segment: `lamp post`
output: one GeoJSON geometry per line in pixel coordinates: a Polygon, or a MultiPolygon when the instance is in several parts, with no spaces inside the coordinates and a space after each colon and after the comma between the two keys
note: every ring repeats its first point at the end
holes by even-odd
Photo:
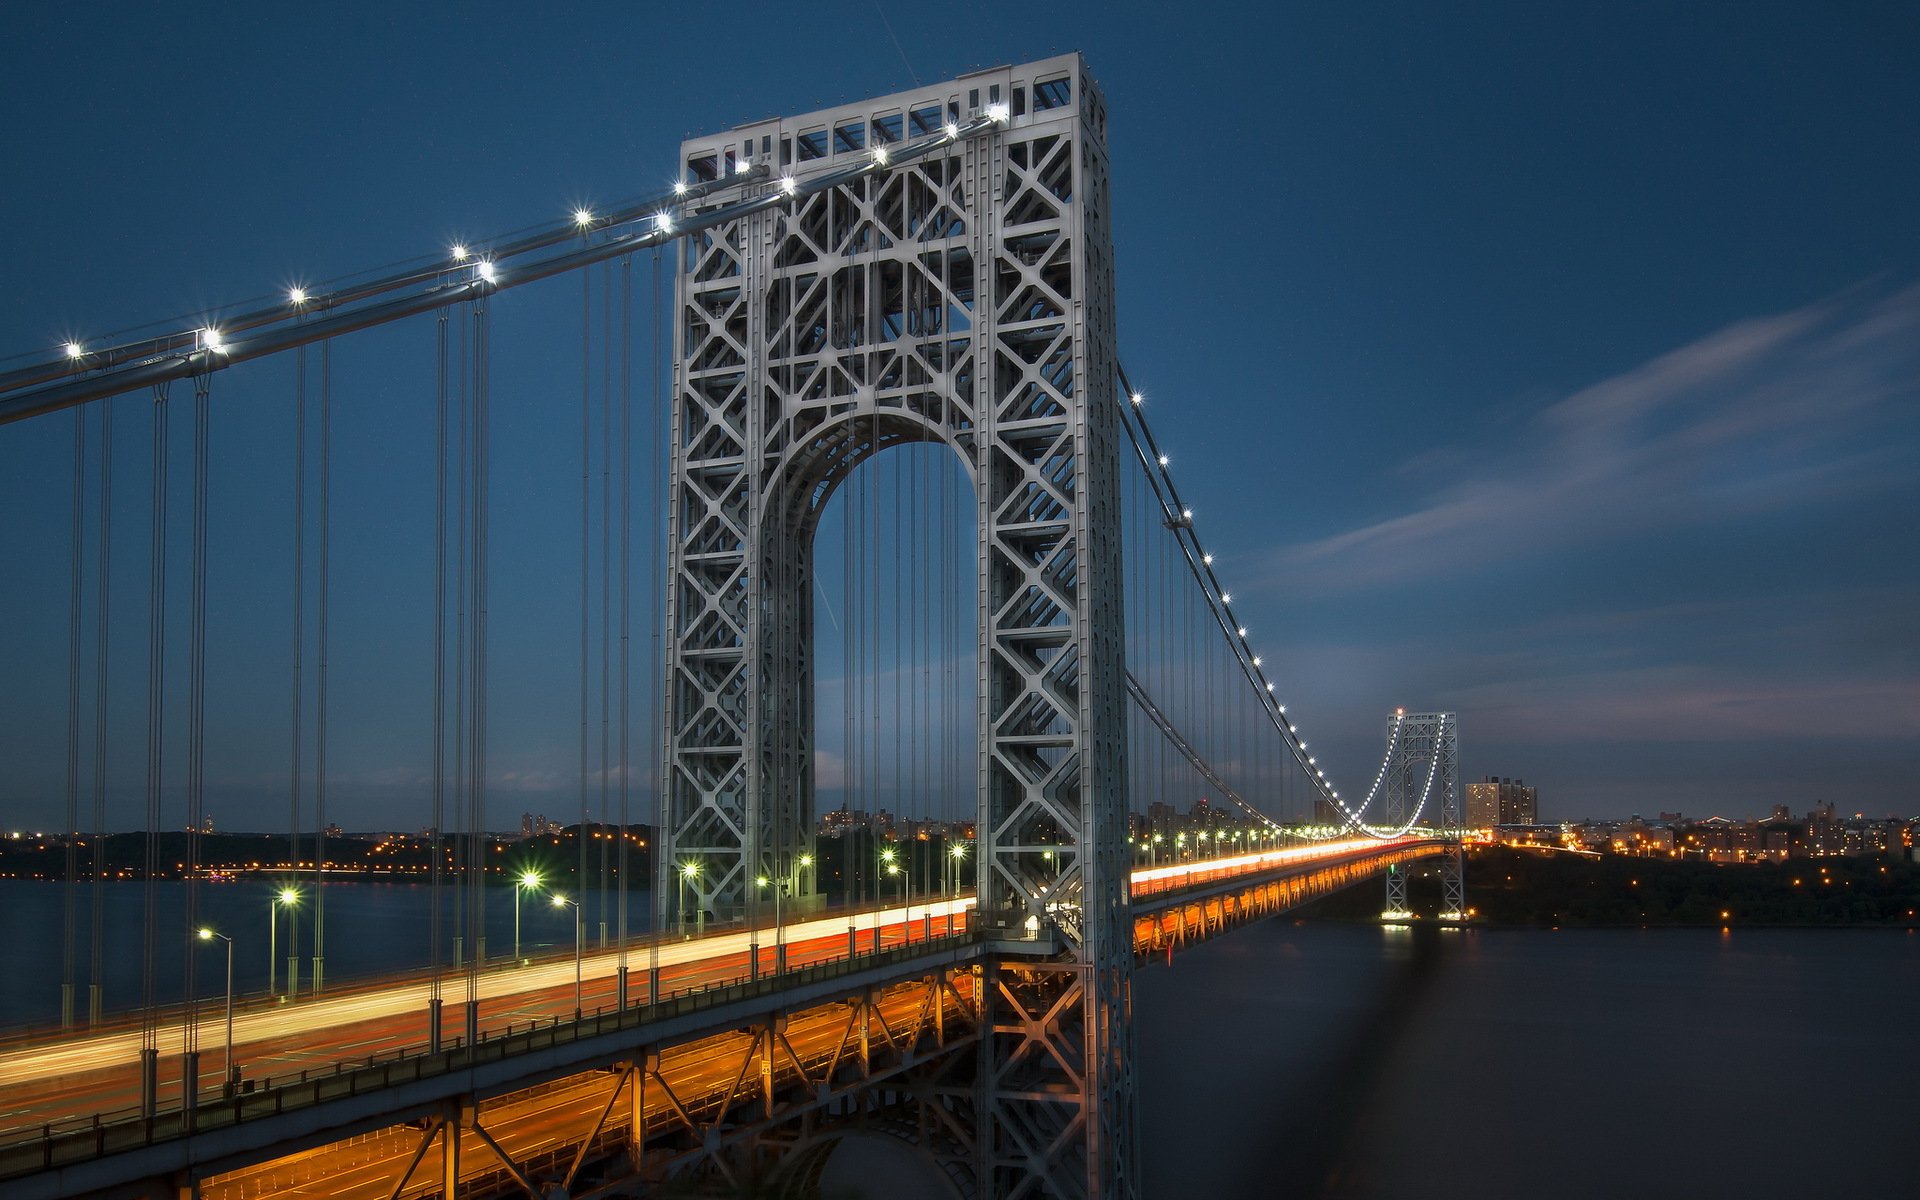
{"type": "Polygon", "coordinates": [[[1149,867],[1157,867],[1157,855],[1158,847],[1163,841],[1163,836],[1157,832],[1150,837],[1149,852],[1149,867]]]}
{"type": "Polygon", "coordinates": [[[583,916],[579,902],[558,893],[552,895],[552,903],[556,908],[571,907],[574,913],[574,958],[575,974],[574,1019],[578,1023],[582,1018],[582,956],[583,916]]]}
{"type": "MultiPolygon", "coordinates": [[[[890,846],[882,849],[880,855],[880,863],[883,874],[890,877],[901,875],[897,851],[890,846]]],[[[874,931],[874,950],[877,954],[881,947],[883,923],[876,912],[874,931]]],[[[875,900],[883,905],[884,901],[878,892],[880,887],[876,886],[875,900]]],[[[904,890],[901,898],[904,900],[904,890]]]]}
{"type": "Polygon", "coordinates": [[[515,884],[514,929],[514,956],[517,963],[521,962],[521,900],[523,892],[530,890],[538,891],[542,883],[542,877],[536,872],[528,870],[523,872],[515,884]]]}
{"type": "MultiPolygon", "coordinates": [[[[899,878],[901,889],[901,900],[904,912],[903,919],[903,941],[911,941],[910,871],[899,861],[894,849],[888,848],[882,855],[885,873],[899,878]]],[[[879,929],[876,925],[876,951],[879,947],[879,929]]]]}
{"type": "Polygon", "coordinates": [[[233,1008],[234,1002],[233,979],[233,938],[204,927],[197,931],[201,941],[217,939],[225,943],[226,955],[225,1036],[226,1081],[223,1094],[230,1098],[237,1089],[239,1081],[239,1071],[233,1055],[233,1008]]]}
{"type": "Polygon", "coordinates": [[[962,842],[949,848],[948,854],[952,864],[953,877],[950,898],[957,899],[959,893],[964,860],[967,853],[967,846],[962,842]]]}
{"type": "MultiPolygon", "coordinates": [[[[686,919],[686,889],[689,882],[698,878],[700,873],[700,865],[696,861],[682,864],[679,874],[679,920],[683,937],[685,932],[686,919]]],[[[702,936],[704,932],[704,908],[696,913],[696,936],[702,936]]]]}
{"type": "MultiPolygon", "coordinates": [[[[277,931],[279,910],[283,905],[290,909],[298,903],[299,891],[292,887],[283,887],[273,898],[270,905],[269,974],[269,996],[278,996],[277,979],[277,931]]],[[[293,933],[290,927],[290,940],[293,933]]]]}

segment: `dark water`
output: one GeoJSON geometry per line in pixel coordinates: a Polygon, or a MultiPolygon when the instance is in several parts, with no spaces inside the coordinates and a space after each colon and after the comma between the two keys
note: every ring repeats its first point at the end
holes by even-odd
{"type": "Polygon", "coordinates": [[[1233,934],[1135,978],[1147,1197],[1664,1197],[1920,1196],[1915,1130],[1920,1091],[1920,937],[1906,932],[1857,930],[1421,931],[1427,936],[1370,927],[1272,922],[1233,934]]]}
{"type": "MultiPolygon", "coordinates": [[[[1354,925],[1274,921],[1242,930],[1136,975],[1135,1002],[1145,1193],[1150,1199],[1256,1197],[1627,1197],[1650,1200],[1708,1197],[1920,1196],[1915,1127],[1920,1118],[1920,935],[1861,930],[1405,931],[1354,925]]],[[[341,884],[327,890],[329,980],[417,965],[426,959],[429,889],[413,885],[341,884]]],[[[0,930],[14,968],[0,973],[0,1025],[44,1022],[58,1015],[62,912],[59,886],[0,880],[0,930]]],[[[265,987],[268,887],[239,882],[203,888],[206,922],[236,934],[239,989],[265,987]]],[[[135,883],[108,887],[109,1008],[139,1001],[142,887],[135,883]]],[[[163,885],[157,961],[165,994],[177,992],[184,937],[184,887],[163,885]]],[[[531,899],[523,907],[523,950],[570,946],[570,916],[531,899]]],[[[488,892],[489,951],[504,956],[512,946],[512,889],[488,892]]],[[[201,992],[220,992],[225,958],[201,946],[201,992]]],[[[647,902],[630,897],[631,927],[644,928],[647,902]]],[[[311,901],[301,918],[303,949],[310,950],[311,901]]],[[[599,917],[589,900],[589,939],[599,917]]]]}
{"type": "MultiPolygon", "coordinates": [[[[416,883],[328,883],[325,901],[325,964],[328,983],[424,966],[430,961],[431,888],[416,883]]],[[[0,879],[0,944],[13,949],[8,960],[16,969],[0,971],[0,1027],[58,1022],[62,976],[65,884],[0,879]]],[[[269,917],[277,883],[245,881],[200,885],[199,922],[234,938],[235,987],[241,994],[266,991],[270,944],[283,982],[290,927],[283,909],[270,942],[269,917]]],[[[154,962],[156,994],[163,1004],[181,999],[185,955],[195,953],[196,989],[203,997],[224,995],[224,944],[189,941],[186,926],[186,884],[163,881],[156,891],[154,962]]],[[[138,1007],[142,996],[145,892],[141,882],[114,882],[103,885],[105,1010],[110,1013],[138,1007]]],[[[528,954],[572,948],[573,910],[556,910],[547,899],[529,893],[521,903],[521,950],[528,954]]],[[[511,957],[514,944],[514,887],[487,888],[484,915],[489,957],[511,957]]],[[[306,960],[313,954],[314,894],[311,879],[305,879],[297,922],[303,983],[311,976],[306,960]]],[[[89,976],[90,886],[82,885],[77,923],[77,977],[82,998],[89,976]]],[[[452,888],[442,889],[442,956],[450,964],[460,915],[452,888]]],[[[636,935],[648,928],[650,905],[646,892],[635,890],[628,895],[629,932],[636,935]]],[[[587,945],[597,943],[602,910],[597,890],[584,901],[587,945]]],[[[609,894],[605,907],[610,937],[617,933],[617,895],[609,894]]],[[[75,1001],[84,1014],[85,998],[75,1001]]]]}

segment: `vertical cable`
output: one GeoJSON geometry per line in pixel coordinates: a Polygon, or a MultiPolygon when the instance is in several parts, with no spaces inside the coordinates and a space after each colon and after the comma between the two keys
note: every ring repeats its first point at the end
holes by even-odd
{"type": "Polygon", "coordinates": [[[104,883],[106,868],[106,798],[109,659],[113,397],[101,401],[101,425],[96,582],[97,586],[93,748],[92,891],[91,903],[89,1024],[98,1026],[103,1014],[105,952],[104,883]]]}
{"type": "Polygon", "coordinates": [[[142,1029],[145,1076],[143,1084],[143,1112],[152,1115],[154,1060],[158,1050],[156,967],[158,879],[158,845],[161,822],[161,790],[164,761],[164,705],[166,552],[168,437],[167,407],[168,385],[163,382],[154,388],[150,514],[149,598],[146,795],[142,962],[142,1029]]]}
{"type": "Polygon", "coordinates": [[[200,926],[201,852],[204,829],[205,647],[208,498],[208,458],[210,373],[193,375],[195,398],[193,433],[190,575],[189,674],[186,870],[186,924],[184,935],[185,1048],[190,1055],[198,1052],[197,930],[200,926]]]}
{"type": "Polygon", "coordinates": [[[319,415],[319,487],[316,656],[314,799],[316,853],[314,863],[315,895],[311,992],[320,995],[324,986],[324,962],[325,905],[324,872],[327,850],[326,788],[327,784],[330,566],[331,402],[331,341],[321,343],[319,415]]]}
{"type": "Polygon", "coordinates": [[[590,492],[591,440],[590,349],[591,271],[581,270],[580,360],[581,364],[580,405],[579,671],[579,708],[578,763],[579,819],[577,834],[577,871],[575,899],[584,905],[587,891],[589,806],[589,760],[590,550],[590,492]]]}
{"type": "Polygon", "coordinates": [[[442,993],[443,875],[442,833],[445,817],[446,618],[448,403],[448,310],[442,307],[436,318],[435,566],[433,728],[431,807],[429,830],[431,865],[429,955],[430,970],[429,1005],[431,1026],[429,1040],[435,1050],[439,1046],[443,997],[442,993]]]}
{"type": "Polygon", "coordinates": [[[61,1029],[73,1027],[77,964],[77,933],[79,886],[78,867],[81,716],[81,677],[83,566],[85,503],[86,433],[87,411],[82,405],[73,412],[73,457],[72,461],[67,750],[65,788],[65,887],[63,891],[63,943],[61,989],[61,1029]]]}
{"type": "MultiPolygon", "coordinates": [[[[611,500],[612,398],[609,375],[611,364],[611,263],[604,263],[601,272],[602,322],[601,357],[602,372],[601,401],[602,427],[601,452],[601,508],[600,699],[600,801],[601,831],[604,835],[610,809],[611,565],[611,500]]],[[[608,870],[609,838],[604,836],[597,839],[600,857],[598,880],[599,947],[605,950],[607,935],[608,870]]]]}
{"type": "Polygon", "coordinates": [[[629,845],[631,837],[630,790],[630,715],[631,617],[630,613],[632,484],[632,254],[621,258],[621,332],[620,399],[620,608],[619,795],[619,851],[617,861],[617,938],[619,946],[617,1004],[621,1009],[627,1006],[629,845]]]}
{"type": "Polygon", "coordinates": [[[467,920],[474,942],[467,966],[467,1030],[470,1042],[478,1033],[479,973],[485,953],[485,907],[486,721],[488,626],[488,564],[490,465],[490,344],[484,292],[473,308],[472,429],[472,616],[469,720],[471,724],[469,740],[467,902],[467,920]]]}
{"type": "Polygon", "coordinates": [[[662,332],[665,313],[662,298],[662,254],[657,245],[652,252],[652,290],[650,310],[653,454],[649,455],[649,561],[666,565],[665,586],[655,588],[651,618],[649,676],[657,692],[659,706],[650,725],[649,755],[656,778],[654,805],[656,820],[652,850],[654,864],[649,946],[649,1004],[657,1000],[652,981],[658,979],[659,949],[666,924],[669,860],[672,815],[670,811],[671,769],[666,762],[668,741],[666,724],[671,710],[668,694],[674,683],[666,678],[664,639],[667,635],[668,590],[677,586],[677,578],[666,558],[665,537],[671,503],[666,490],[672,485],[661,459],[679,448],[671,447],[662,366],[662,332]]]}
{"type": "MultiPolygon", "coordinates": [[[[305,568],[306,438],[307,422],[307,349],[303,346],[296,351],[294,505],[291,655],[291,710],[289,816],[289,869],[297,876],[301,855],[302,750],[306,734],[302,708],[304,697],[303,668],[304,650],[305,568]]],[[[299,951],[296,908],[288,906],[287,996],[297,1000],[299,951]]]]}
{"type": "Polygon", "coordinates": [[[453,753],[454,787],[457,816],[450,854],[459,868],[454,872],[454,966],[464,968],[466,956],[465,935],[469,933],[466,913],[465,830],[470,780],[467,735],[469,643],[468,608],[471,593],[469,556],[471,427],[469,332],[472,302],[459,324],[457,399],[458,404],[456,582],[454,590],[456,613],[453,753]]]}

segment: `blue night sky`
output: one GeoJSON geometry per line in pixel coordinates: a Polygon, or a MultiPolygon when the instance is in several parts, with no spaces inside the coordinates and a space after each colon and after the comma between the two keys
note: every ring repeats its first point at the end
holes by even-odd
{"type": "MultiPolygon", "coordinates": [[[[158,322],[188,329],[213,309],[653,192],[671,177],[682,136],[1079,48],[1109,99],[1122,350],[1229,585],[1321,752],[1343,782],[1369,774],[1393,705],[1460,712],[1466,774],[1525,776],[1551,819],[1673,810],[1741,816],[1823,800],[1872,814],[1920,811],[1920,535],[1920,8],[1907,3],[998,5],[945,9],[827,0],[798,9],[612,5],[8,5],[0,15],[0,356],[158,322]]],[[[430,324],[337,356],[331,815],[349,828],[414,826],[429,730],[432,388],[430,324]]],[[[494,825],[577,804],[579,283],[500,298],[495,484],[494,825]]],[[[285,828],[291,373],[264,364],[216,381],[208,807],[222,828],[285,828]]],[[[58,827],[65,771],[69,419],[0,427],[0,824],[58,827]]],[[[113,825],[138,827],[143,730],[147,402],[128,396],[116,410],[113,825]]],[[[185,526],[176,529],[175,630],[184,630],[185,526]]],[[[185,484],[188,404],[176,403],[174,477],[185,484]]],[[[823,653],[823,705],[842,659],[823,653]]]]}

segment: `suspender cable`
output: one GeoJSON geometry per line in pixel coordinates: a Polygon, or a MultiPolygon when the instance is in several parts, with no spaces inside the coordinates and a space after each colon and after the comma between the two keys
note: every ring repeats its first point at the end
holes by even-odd
{"type": "MultiPolygon", "coordinates": [[[[590,544],[591,390],[590,323],[591,301],[591,271],[581,271],[580,364],[580,436],[579,643],[579,705],[577,871],[574,895],[577,902],[585,903],[587,891],[589,807],[590,597],[590,544]]],[[[585,920],[577,912],[576,921],[585,920]]]]}
{"type": "MultiPolygon", "coordinates": [[[[186,923],[184,933],[185,1044],[189,1074],[197,1064],[198,1044],[197,932],[200,927],[201,850],[204,829],[205,637],[208,492],[208,441],[210,376],[204,374],[193,377],[194,394],[190,570],[189,676],[186,859],[186,923]]],[[[197,1079],[185,1078],[182,1089],[190,1107],[197,1092],[197,1079]]],[[[225,1067],[231,1080],[231,1063],[225,1067]]]]}
{"type": "Polygon", "coordinates": [[[628,893],[631,829],[630,798],[630,677],[631,657],[630,566],[632,498],[632,256],[621,258],[620,473],[620,537],[619,596],[620,614],[619,789],[618,793],[620,841],[617,862],[617,940],[619,945],[617,1007],[623,1010],[628,1006],[628,893]]]}
{"type": "Polygon", "coordinates": [[[319,486],[317,598],[314,793],[315,835],[314,880],[315,884],[311,992],[317,996],[323,991],[325,956],[325,903],[324,874],[327,851],[326,791],[327,783],[330,568],[331,401],[331,340],[321,343],[319,414],[319,486]]]}
{"type": "Polygon", "coordinates": [[[457,514],[455,606],[456,610],[453,754],[456,816],[450,855],[458,866],[454,874],[454,965],[464,969],[469,934],[466,903],[466,829],[470,775],[468,727],[469,628],[468,613],[471,596],[469,555],[471,438],[470,365],[469,357],[471,310],[462,316],[458,329],[457,432],[457,514]]]}
{"type": "MultiPolygon", "coordinates": [[[[302,750],[306,732],[303,718],[304,678],[305,544],[307,392],[307,350],[303,346],[296,351],[294,505],[292,560],[293,577],[291,651],[289,834],[289,869],[297,876],[301,859],[302,832],[301,828],[302,750]]],[[[288,905],[287,997],[296,1000],[299,994],[299,946],[297,932],[298,907],[288,905]]]]}
{"type": "Polygon", "coordinates": [[[448,402],[448,310],[441,309],[436,319],[435,534],[432,781],[430,802],[429,847],[431,860],[429,942],[429,1045],[432,1052],[440,1050],[443,1004],[442,985],[443,962],[442,945],[444,859],[442,834],[445,818],[446,617],[448,402]]]}
{"type": "Polygon", "coordinates": [[[91,925],[89,943],[91,960],[88,1023],[98,1026],[103,1016],[105,949],[106,796],[109,662],[113,398],[101,401],[101,425],[96,582],[97,590],[96,610],[93,762],[92,879],[91,925]]]}
{"type": "Polygon", "coordinates": [[[472,381],[473,436],[472,441],[472,608],[473,612],[470,720],[469,839],[467,903],[468,923],[474,939],[474,951],[468,960],[466,1029],[469,1045],[478,1035],[479,973],[485,954],[486,700],[487,693],[489,473],[490,435],[490,345],[485,296],[481,296],[473,306],[472,381]]]}
{"type": "Polygon", "coordinates": [[[77,963],[76,943],[79,890],[78,864],[80,766],[82,607],[87,410],[78,406],[73,413],[73,441],[68,670],[67,752],[65,786],[65,887],[63,891],[63,947],[61,985],[61,1029],[73,1027],[77,963]]]}
{"type": "MultiPolygon", "coordinates": [[[[611,516],[612,397],[609,374],[611,367],[611,264],[601,264],[602,327],[601,354],[602,375],[601,398],[602,428],[601,533],[600,760],[600,813],[603,829],[608,822],[611,794],[610,765],[611,573],[611,516]]],[[[599,837],[599,949],[606,949],[608,929],[609,837],[599,837]]]]}
{"type": "Polygon", "coordinates": [[[157,928],[158,841],[161,824],[161,786],[164,763],[164,707],[167,467],[168,463],[167,384],[156,385],[153,411],[150,531],[146,795],[142,1011],[143,1115],[150,1118],[156,1109],[157,1093],[158,1016],[155,971],[157,928]]]}
{"type": "MultiPolygon", "coordinates": [[[[668,799],[672,785],[666,754],[666,724],[670,707],[666,696],[673,683],[666,679],[664,661],[669,588],[675,585],[670,565],[663,582],[653,590],[649,611],[651,631],[648,675],[659,704],[650,725],[648,752],[653,771],[657,772],[653,808],[655,820],[651,850],[653,865],[649,949],[649,1004],[657,1000],[659,949],[666,926],[667,873],[673,868],[669,857],[671,821],[668,799]]],[[[661,460],[670,452],[662,357],[664,309],[662,298],[662,256],[657,246],[652,252],[652,288],[650,310],[652,407],[651,411],[652,451],[648,456],[648,517],[650,562],[666,563],[665,534],[670,504],[665,489],[669,486],[661,460]]]]}

